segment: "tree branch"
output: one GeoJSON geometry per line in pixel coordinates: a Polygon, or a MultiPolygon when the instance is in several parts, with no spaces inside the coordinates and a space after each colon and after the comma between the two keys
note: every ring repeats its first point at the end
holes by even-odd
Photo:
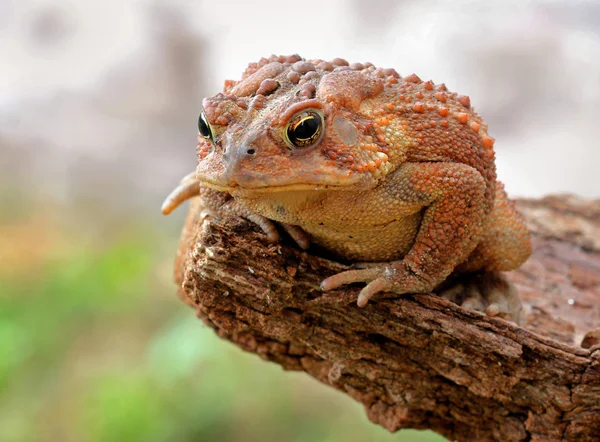
{"type": "Polygon", "coordinates": [[[343,265],[304,252],[285,242],[279,245],[268,244],[254,226],[237,219],[221,224],[202,220],[199,199],[192,202],[175,268],[181,296],[218,335],[289,370],[305,371],[321,382],[332,386],[364,404],[369,420],[392,431],[407,427],[432,429],[449,438],[464,441],[569,441],[600,440],[600,337],[591,332],[586,338],[587,350],[578,346],[586,333],[600,326],[600,201],[586,203],[571,197],[552,197],[518,202],[533,231],[535,253],[521,269],[508,275],[525,303],[526,321],[524,327],[464,309],[433,294],[404,295],[389,299],[376,298],[362,310],[354,304],[360,287],[351,286],[325,294],[318,289],[321,279],[347,268],[343,265]]]}

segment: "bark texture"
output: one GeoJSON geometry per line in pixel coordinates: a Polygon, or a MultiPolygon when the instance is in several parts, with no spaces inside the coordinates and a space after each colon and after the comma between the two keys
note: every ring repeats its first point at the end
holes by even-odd
{"type": "Polygon", "coordinates": [[[523,327],[466,310],[431,293],[375,298],[362,310],[355,305],[359,285],[324,294],[318,289],[321,280],[348,267],[304,252],[284,241],[278,245],[269,244],[253,225],[233,219],[222,224],[202,220],[200,200],[193,201],[185,226],[175,270],[181,298],[196,310],[198,316],[221,337],[288,370],[303,371],[362,403],[370,420],[392,432],[405,427],[431,429],[458,441],[600,441],[600,331],[592,331],[600,327],[600,201],[585,202],[572,197],[550,197],[540,200],[524,200],[517,203],[533,231],[534,254],[521,269],[508,274],[525,304],[526,321],[523,327]]]}

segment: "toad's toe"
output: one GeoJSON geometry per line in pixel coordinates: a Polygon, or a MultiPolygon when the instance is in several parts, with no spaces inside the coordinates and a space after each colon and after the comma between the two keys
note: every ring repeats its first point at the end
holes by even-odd
{"type": "Polygon", "coordinates": [[[486,272],[484,273],[468,276],[466,280],[447,289],[440,293],[441,296],[451,300],[466,308],[484,313],[489,316],[495,316],[521,324],[523,317],[523,311],[521,302],[515,289],[505,276],[498,272],[486,272]]]}

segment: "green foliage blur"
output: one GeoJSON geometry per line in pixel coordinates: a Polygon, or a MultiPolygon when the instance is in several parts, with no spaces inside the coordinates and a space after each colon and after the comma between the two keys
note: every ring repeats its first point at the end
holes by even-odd
{"type": "Polygon", "coordinates": [[[446,440],[431,432],[405,430],[393,435],[368,422],[361,407],[342,394],[324,386],[302,373],[288,373],[217,338],[177,297],[171,275],[178,235],[138,224],[112,232],[89,232],[57,222],[52,213],[24,214],[0,221],[0,442],[52,442],[267,441],[286,442],[383,441],[430,442],[446,440]]]}

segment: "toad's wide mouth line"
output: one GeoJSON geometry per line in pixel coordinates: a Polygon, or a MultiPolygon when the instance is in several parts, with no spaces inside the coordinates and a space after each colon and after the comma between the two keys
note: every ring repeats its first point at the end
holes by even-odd
{"type": "Polygon", "coordinates": [[[230,185],[226,186],[202,179],[197,179],[202,186],[210,188],[217,191],[226,192],[234,195],[240,193],[269,193],[276,192],[299,191],[303,191],[342,190],[346,189],[357,182],[355,181],[350,181],[344,184],[301,184],[267,185],[247,187],[237,184],[232,186],[230,185]]]}

